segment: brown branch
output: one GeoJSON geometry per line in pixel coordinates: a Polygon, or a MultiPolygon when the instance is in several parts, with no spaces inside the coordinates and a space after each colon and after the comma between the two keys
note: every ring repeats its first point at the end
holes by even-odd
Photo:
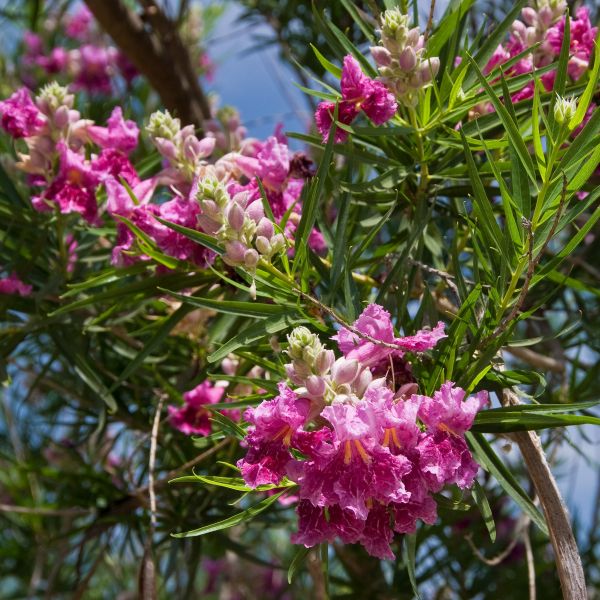
{"type": "Polygon", "coordinates": [[[190,57],[174,25],[154,3],[144,2],[148,5],[152,5],[152,15],[149,19],[156,30],[147,29],[139,15],[127,7],[123,0],[85,0],[88,7],[104,30],[109,34],[117,45],[157,92],[166,108],[174,113],[186,124],[194,124],[201,129],[203,121],[211,118],[210,107],[193,70],[190,57]]]}
{"type": "MultiPolygon", "coordinates": [[[[544,512],[549,531],[550,539],[553,547],[558,575],[561,583],[564,600],[583,600],[587,597],[584,572],[577,544],[572,529],[567,509],[561,496],[555,479],[548,465],[538,434],[534,431],[515,432],[511,435],[519,447],[544,512]]],[[[511,389],[504,389],[502,398],[505,405],[520,405],[519,397],[511,389]]]]}

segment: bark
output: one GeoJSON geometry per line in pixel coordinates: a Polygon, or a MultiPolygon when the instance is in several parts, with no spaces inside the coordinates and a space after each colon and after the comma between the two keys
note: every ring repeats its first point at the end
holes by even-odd
{"type": "Polygon", "coordinates": [[[144,1],[146,19],[152,27],[148,27],[140,15],[128,8],[122,0],[85,0],[86,4],[101,26],[112,38],[118,47],[146,78],[159,95],[165,107],[181,119],[184,125],[193,124],[202,129],[203,121],[211,118],[210,108],[193,68],[190,57],[179,35],[175,26],[154,2],[144,1]]]}
{"type": "MultiPolygon", "coordinates": [[[[555,556],[555,562],[562,589],[563,599],[568,600],[585,600],[587,596],[584,572],[577,544],[572,529],[567,509],[563,501],[555,479],[547,462],[538,434],[532,431],[512,433],[513,438],[517,443],[525,461],[527,468],[544,512],[555,556]]],[[[504,390],[503,401],[507,404],[520,404],[518,396],[510,390],[504,390]]]]}

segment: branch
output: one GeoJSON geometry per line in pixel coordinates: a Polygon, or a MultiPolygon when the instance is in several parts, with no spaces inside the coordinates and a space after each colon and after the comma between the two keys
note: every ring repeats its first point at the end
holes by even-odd
{"type": "MultiPolygon", "coordinates": [[[[533,431],[512,433],[513,438],[518,445],[525,461],[530,476],[543,509],[548,526],[551,542],[553,547],[558,575],[561,583],[564,600],[583,600],[587,597],[584,572],[577,544],[572,529],[567,509],[562,499],[556,482],[547,462],[538,434],[533,431]]],[[[504,405],[520,405],[519,397],[511,389],[504,389],[502,398],[504,405]]]]}
{"type": "Polygon", "coordinates": [[[166,108],[177,115],[184,123],[191,123],[200,128],[204,120],[211,119],[210,107],[193,70],[190,58],[174,25],[154,3],[144,2],[148,5],[152,4],[149,17],[156,31],[147,29],[140,16],[128,8],[122,0],[85,0],[88,7],[102,27],[112,38],[117,45],[157,92],[166,108]]]}

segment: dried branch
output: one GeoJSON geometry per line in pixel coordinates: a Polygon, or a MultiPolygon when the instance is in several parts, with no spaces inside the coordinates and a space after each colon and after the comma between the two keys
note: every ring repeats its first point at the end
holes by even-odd
{"type": "Polygon", "coordinates": [[[148,29],[139,15],[127,7],[123,0],[85,0],[88,7],[102,27],[110,36],[127,57],[146,78],[159,95],[166,108],[176,114],[185,123],[192,123],[201,129],[203,121],[211,118],[210,107],[193,70],[190,57],[174,25],[153,2],[143,2],[153,10],[147,11],[149,19],[155,30],[148,29]]]}
{"type": "MultiPolygon", "coordinates": [[[[538,434],[533,431],[512,433],[512,437],[518,445],[525,461],[530,476],[543,509],[548,526],[551,542],[553,547],[558,575],[561,583],[564,600],[583,600],[587,597],[584,572],[577,544],[572,529],[567,509],[561,496],[555,479],[548,465],[538,434]]],[[[517,405],[521,402],[515,392],[509,389],[504,389],[502,398],[505,405],[517,405]]]]}

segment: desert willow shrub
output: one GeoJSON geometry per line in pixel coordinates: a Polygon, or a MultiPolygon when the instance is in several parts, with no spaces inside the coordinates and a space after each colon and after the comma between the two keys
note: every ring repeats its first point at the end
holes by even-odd
{"type": "MultiPolygon", "coordinates": [[[[64,551],[52,546],[26,518],[10,523],[15,532],[67,557],[56,574],[43,566],[38,588],[70,590],[84,567],[88,585],[101,587],[112,572],[98,565],[115,540],[123,541],[121,581],[135,581],[131,553],[148,562],[147,543],[153,544],[159,578],[179,596],[235,589],[249,597],[354,593],[386,598],[451,591],[472,597],[490,591],[527,596],[528,568],[519,558],[529,548],[538,571],[537,588],[547,598],[565,596],[578,598],[581,566],[593,564],[598,542],[591,536],[581,560],[568,534],[544,508],[550,484],[531,471],[541,510],[528,493],[522,459],[505,460],[506,434],[537,430],[553,455],[562,438],[556,428],[600,422],[593,412],[599,386],[589,365],[598,355],[597,219],[600,112],[596,110],[600,57],[589,9],[582,5],[569,16],[564,2],[519,3],[484,36],[465,39],[467,2],[450,4],[438,22],[415,23],[414,12],[395,8],[370,15],[371,7],[342,3],[362,40],[348,38],[326,12],[314,11],[315,59],[327,76],[309,93],[317,99],[313,133],[283,134],[280,126],[265,140],[249,137],[235,109],[213,107],[213,117],[200,129],[161,109],[136,120],[125,102],[92,117],[77,88],[51,82],[36,91],[23,87],[10,91],[0,105],[3,145],[0,204],[6,226],[0,251],[3,377],[14,380],[7,397],[23,398],[27,418],[17,423],[7,401],[6,423],[26,433],[32,416],[45,421],[44,433],[23,435],[12,451],[21,461],[7,467],[6,507],[39,509],[46,531],[65,540],[64,551]],[[253,595],[238,561],[249,558],[267,566],[264,588],[253,595]],[[568,547],[570,579],[562,556],[553,568],[548,535],[568,547]],[[480,560],[497,554],[496,539],[509,547],[499,569],[480,560]],[[294,153],[289,137],[306,144],[294,153]],[[289,590],[277,573],[287,568],[289,590]]],[[[13,561],[22,581],[30,581],[30,550],[12,542],[13,561]]],[[[90,31],[87,13],[73,15],[69,36],[90,31]]],[[[590,587],[598,572],[586,570],[590,587]]]]}

